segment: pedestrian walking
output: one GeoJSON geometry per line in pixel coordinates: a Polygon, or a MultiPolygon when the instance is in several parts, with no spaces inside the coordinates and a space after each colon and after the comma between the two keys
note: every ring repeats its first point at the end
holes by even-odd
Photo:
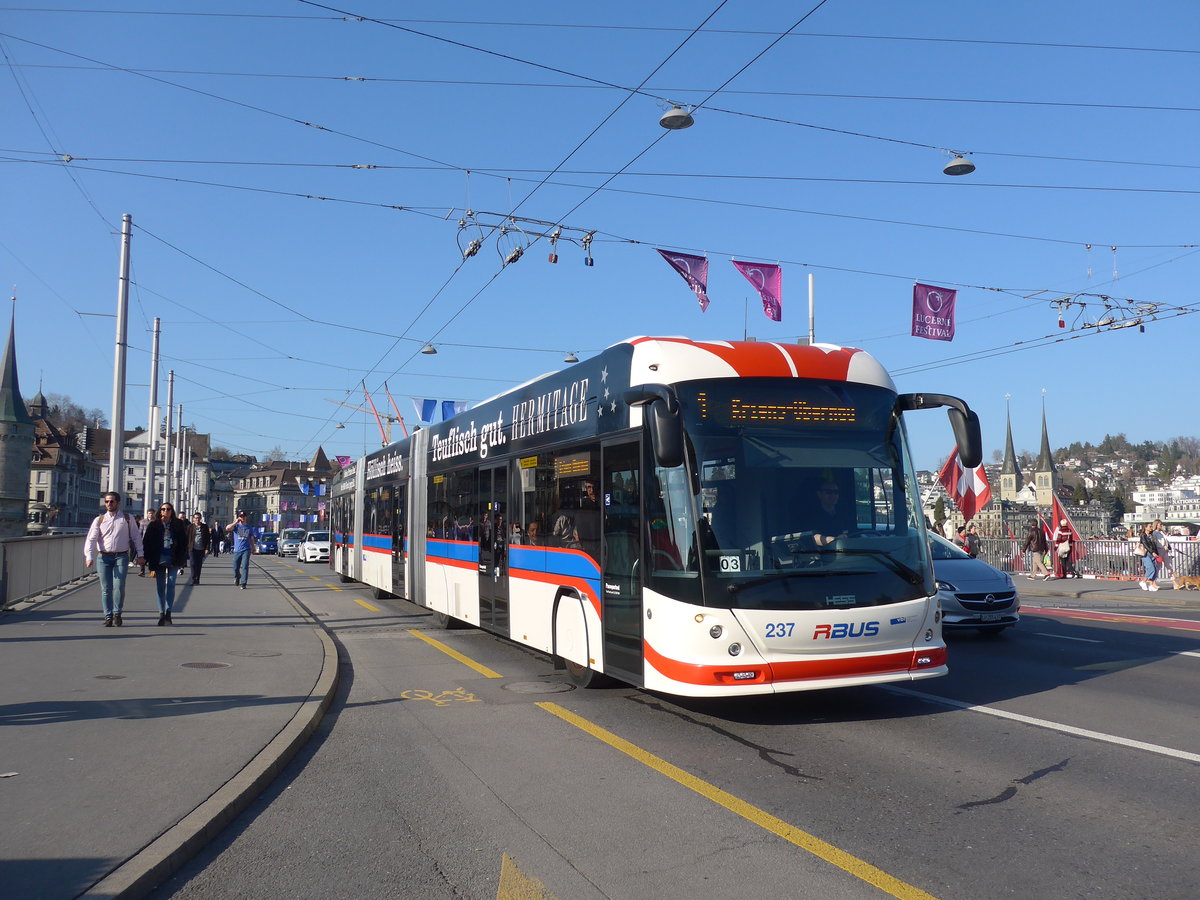
{"type": "Polygon", "coordinates": [[[1157,582],[1157,574],[1158,550],[1154,535],[1154,527],[1153,523],[1148,522],[1143,525],[1139,538],[1138,549],[1142,552],[1140,557],[1143,568],[1144,578],[1139,581],[1139,587],[1144,590],[1155,591],[1159,590],[1157,582]]]}
{"type": "Polygon", "coordinates": [[[120,510],[121,496],[115,490],[104,494],[105,511],[91,522],[84,546],[85,567],[90,568],[96,565],[100,582],[104,627],[121,626],[126,578],[132,549],[136,565],[144,563],[142,537],[132,516],[120,510]]]}
{"type": "Polygon", "coordinates": [[[147,527],[145,538],[145,549],[148,563],[156,579],[157,597],[159,612],[158,626],[172,624],[172,613],[177,575],[188,558],[188,526],[175,513],[173,504],[163,503],[159,509],[159,518],[147,527]]]}
{"type": "Polygon", "coordinates": [[[1063,518],[1052,535],[1054,567],[1056,577],[1062,578],[1081,577],[1074,567],[1075,549],[1075,541],[1073,533],[1067,519],[1063,518]]]}
{"type": "Polygon", "coordinates": [[[233,569],[234,581],[244,590],[247,586],[250,558],[256,551],[256,545],[253,530],[246,522],[247,513],[243,510],[237,510],[235,522],[225,527],[232,540],[233,569]]]}
{"type": "Polygon", "coordinates": [[[1022,548],[1022,552],[1031,552],[1033,571],[1027,578],[1034,579],[1040,575],[1042,580],[1047,580],[1050,576],[1046,565],[1045,558],[1049,548],[1044,529],[1038,521],[1034,520],[1030,522],[1029,530],[1022,548]]]}
{"type": "Polygon", "coordinates": [[[1155,519],[1152,524],[1152,534],[1156,546],[1158,559],[1157,566],[1157,578],[1170,578],[1174,574],[1171,556],[1172,550],[1161,519],[1155,519]]]}
{"type": "Polygon", "coordinates": [[[214,558],[219,557],[224,533],[224,531],[218,520],[214,520],[210,527],[211,541],[210,552],[214,558]]]}
{"type": "Polygon", "coordinates": [[[187,545],[189,549],[190,565],[192,572],[192,585],[199,585],[203,562],[212,538],[209,526],[203,522],[203,516],[199,513],[195,513],[188,528],[187,545]]]}
{"type": "Polygon", "coordinates": [[[976,525],[972,524],[967,528],[964,549],[972,558],[977,558],[981,548],[981,540],[978,534],[976,525]]]}

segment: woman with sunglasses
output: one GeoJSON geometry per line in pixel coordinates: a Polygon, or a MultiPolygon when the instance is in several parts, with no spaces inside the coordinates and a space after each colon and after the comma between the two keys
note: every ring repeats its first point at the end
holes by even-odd
{"type": "Polygon", "coordinates": [[[152,569],[156,579],[159,613],[158,626],[172,624],[171,615],[178,572],[185,566],[188,560],[188,526],[177,517],[172,504],[164,502],[159,509],[159,517],[148,526],[144,538],[144,550],[147,563],[152,569]]]}

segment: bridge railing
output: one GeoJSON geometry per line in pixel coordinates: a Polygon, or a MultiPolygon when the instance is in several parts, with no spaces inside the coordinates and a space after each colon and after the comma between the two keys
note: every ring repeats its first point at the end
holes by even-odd
{"type": "Polygon", "coordinates": [[[95,571],[85,567],[83,555],[85,535],[45,535],[33,537],[13,538],[0,540],[0,610],[48,591],[89,577],[95,571]]]}
{"type": "MultiPolygon", "coordinates": [[[[1101,578],[1137,580],[1142,577],[1143,571],[1136,543],[1128,539],[1087,539],[1083,541],[1086,553],[1075,561],[1075,568],[1080,574],[1101,578]]],[[[1032,572],[1031,554],[1019,551],[1023,542],[1006,538],[982,538],[979,558],[1012,575],[1023,575],[1032,572]]],[[[1167,578],[1173,574],[1200,575],[1200,540],[1172,539],[1170,545],[1172,550],[1166,570],[1160,574],[1160,578],[1167,578]]]]}

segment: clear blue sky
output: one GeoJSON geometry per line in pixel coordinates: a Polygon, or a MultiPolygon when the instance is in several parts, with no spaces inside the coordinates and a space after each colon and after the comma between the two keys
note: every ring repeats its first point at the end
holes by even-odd
{"type": "MultiPolygon", "coordinates": [[[[126,427],[146,425],[151,319],[162,317],[162,386],[171,367],[186,421],[235,452],[358,455],[380,443],[372,417],[327,401],[363,406],[363,379],[383,412],[385,379],[410,424],[413,397],[477,401],[634,334],[792,341],[807,333],[807,273],[815,273],[817,339],[871,350],[906,389],[959,393],[982,415],[987,459],[1003,445],[1006,395],[1010,395],[1016,449],[1038,450],[1043,397],[1055,447],[1123,431],[1134,442],[1196,433],[1195,367],[1200,309],[1199,143],[1200,6],[1183,1],[978,4],[829,0],[778,41],[816,2],[401,4],[364,0],[337,7],[365,22],[304,2],[119,2],[6,6],[0,23],[4,223],[0,236],[0,280],[16,286],[18,352],[23,393],[64,393],[83,406],[109,409],[121,215],[134,217],[126,427]],[[959,288],[958,336],[949,344],[908,336],[913,280],[959,288]],[[730,257],[783,264],[783,322],[769,322],[730,257]],[[711,306],[706,314],[653,247],[709,254],[711,306]],[[555,266],[544,238],[506,268],[500,254],[546,230],[528,220],[564,225],[555,266]],[[658,97],[700,107],[690,130],[664,132],[658,97]],[[1118,301],[1113,321],[1126,321],[1145,303],[1146,330],[1085,328],[1107,315],[1100,294],[1118,301]],[[978,171],[955,179],[941,174],[950,150],[968,152],[978,171]],[[481,252],[463,264],[459,244],[484,236],[481,252]],[[466,208],[477,210],[482,228],[457,228],[466,208]],[[577,239],[594,230],[591,268],[577,239]],[[506,213],[517,215],[520,231],[496,232],[506,213]],[[1062,330],[1054,300],[1070,300],[1062,330]]],[[[917,466],[935,469],[952,444],[944,415],[909,417],[917,466]]]]}

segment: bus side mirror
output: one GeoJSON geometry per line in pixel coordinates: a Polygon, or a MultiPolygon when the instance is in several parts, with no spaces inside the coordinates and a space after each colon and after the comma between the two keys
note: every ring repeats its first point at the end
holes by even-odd
{"type": "Polygon", "coordinates": [[[648,384],[631,388],[623,393],[623,400],[631,406],[643,406],[643,414],[646,420],[656,464],[663,468],[673,468],[681,465],[684,459],[684,444],[682,423],[677,397],[666,385],[648,384]]]}
{"type": "Polygon", "coordinates": [[[953,396],[941,394],[899,394],[895,406],[897,412],[911,410],[947,407],[947,413],[956,441],[961,464],[965,468],[974,468],[982,462],[983,450],[980,424],[977,414],[969,408],[965,402],[953,396]]]}

